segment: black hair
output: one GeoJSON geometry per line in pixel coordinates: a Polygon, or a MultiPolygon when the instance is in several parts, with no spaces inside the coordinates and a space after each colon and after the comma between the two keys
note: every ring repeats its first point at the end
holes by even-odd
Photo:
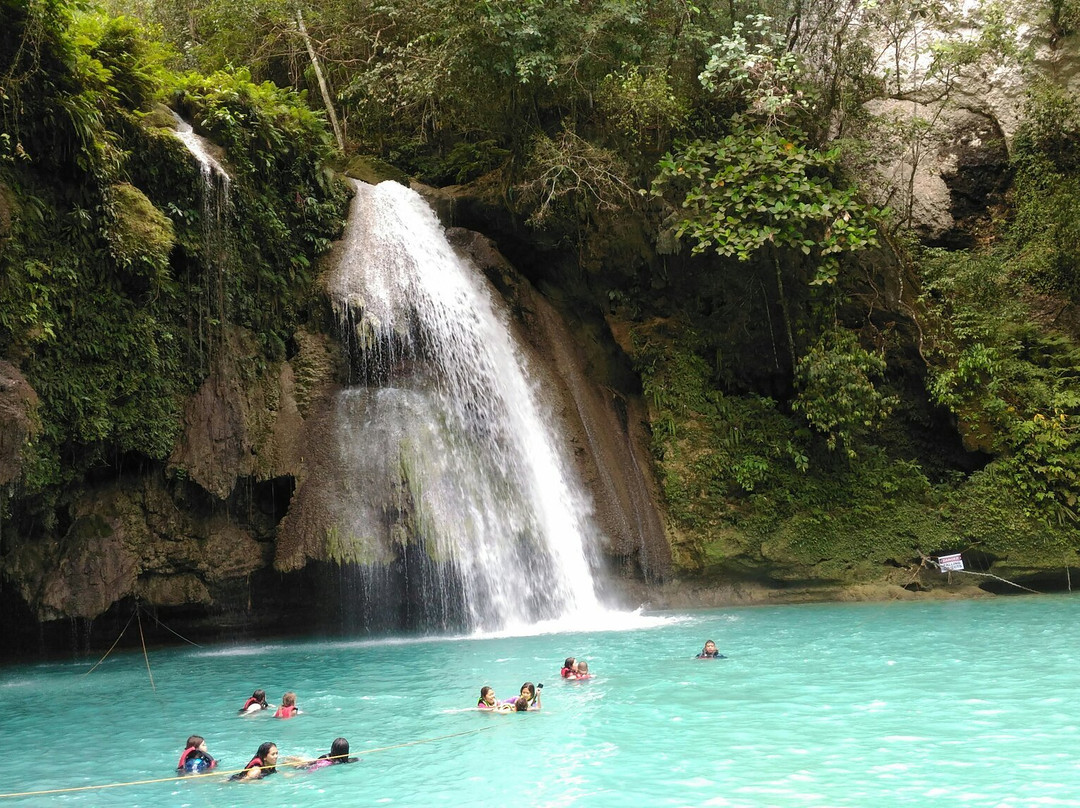
{"type": "Polygon", "coordinates": [[[343,737],[338,737],[332,743],[330,753],[330,758],[333,763],[345,763],[352,762],[356,759],[349,757],[350,747],[348,740],[343,737]]]}
{"type": "MultiPolygon", "coordinates": [[[[276,767],[267,767],[264,765],[271,748],[276,747],[276,744],[272,742],[265,742],[259,746],[256,754],[256,758],[262,761],[262,773],[267,774],[272,773],[276,771],[276,767]]],[[[247,768],[251,768],[251,761],[249,763],[247,768]]]]}

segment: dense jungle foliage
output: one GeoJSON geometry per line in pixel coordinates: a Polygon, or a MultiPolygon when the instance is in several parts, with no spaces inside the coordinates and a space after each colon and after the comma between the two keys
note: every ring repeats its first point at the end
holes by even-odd
{"type": "Polygon", "coordinates": [[[0,355],[20,368],[40,398],[38,433],[30,446],[18,494],[36,503],[27,509],[38,530],[49,531],[67,493],[89,474],[165,461],[180,430],[183,402],[206,377],[232,325],[252,330],[263,349],[253,366],[285,357],[294,327],[302,315],[313,262],[340,229],[344,189],[322,169],[329,142],[322,122],[293,90],[255,82],[242,70],[208,76],[175,73],[168,66],[175,56],[136,22],[60,2],[4,2],[0,44],[0,95],[3,129],[0,139],[0,355]],[[229,151],[230,188],[207,186],[197,163],[173,133],[174,120],[160,102],[167,101],[229,151]],[[207,239],[207,231],[229,234],[207,239]]]}
{"type": "MultiPolygon", "coordinates": [[[[508,215],[491,219],[503,247],[536,282],[569,290],[575,307],[606,318],[634,363],[650,412],[654,452],[677,563],[684,572],[739,574],[741,559],[766,560],[783,574],[854,580],[880,565],[913,566],[933,550],[976,548],[1025,568],[1077,564],[1080,481],[1080,348],[1076,321],[1080,251],[1080,105],[1064,88],[1033,73],[1023,122],[1010,147],[1014,183],[1005,201],[988,211],[970,248],[948,249],[921,244],[910,235],[911,198],[885,209],[869,204],[875,155],[887,152],[922,160],[934,122],[918,116],[890,126],[870,117],[867,104],[881,99],[947,103],[959,84],[993,64],[1030,62],[1010,6],[988,1],[962,14],[948,2],[801,0],[382,0],[350,4],[339,0],[113,0],[106,10],[55,0],[0,0],[0,247],[0,355],[20,367],[41,397],[40,428],[17,494],[36,499],[43,519],[86,474],[125,462],[161,462],[178,434],[181,403],[204,379],[228,322],[258,333],[265,361],[284,357],[309,296],[312,263],[339,226],[343,191],[322,171],[337,123],[346,152],[371,155],[430,184],[472,183],[508,215]],[[228,211],[237,235],[215,255],[204,255],[206,219],[198,171],[161,119],[165,102],[225,149],[235,182],[228,211]],[[889,296],[888,276],[904,288],[889,296]]],[[[1026,9],[1050,48],[1075,50],[1080,8],[1076,0],[1043,0],[1026,9]]]]}

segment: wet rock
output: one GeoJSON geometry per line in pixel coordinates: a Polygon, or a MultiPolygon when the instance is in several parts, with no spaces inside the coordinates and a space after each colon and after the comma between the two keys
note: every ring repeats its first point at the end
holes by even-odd
{"type": "Polygon", "coordinates": [[[9,362],[0,361],[0,486],[17,480],[21,473],[23,449],[38,429],[34,413],[38,405],[38,396],[17,368],[9,362]]]}

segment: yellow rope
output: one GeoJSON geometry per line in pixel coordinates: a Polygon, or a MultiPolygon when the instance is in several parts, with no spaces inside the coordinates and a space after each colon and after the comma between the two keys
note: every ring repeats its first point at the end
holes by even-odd
{"type": "MultiPolygon", "coordinates": [[[[203,773],[126,782],[21,792],[5,793],[0,794],[0,799],[104,789],[178,781],[190,781],[198,778],[217,777],[239,773],[248,770],[244,768],[203,773]]],[[[350,752],[350,756],[369,754],[475,734],[496,728],[495,725],[472,730],[365,750],[354,753],[350,752]]],[[[312,760],[284,765],[300,767],[316,761],[312,760]]],[[[333,757],[345,757],[342,755],[333,757]]]]}

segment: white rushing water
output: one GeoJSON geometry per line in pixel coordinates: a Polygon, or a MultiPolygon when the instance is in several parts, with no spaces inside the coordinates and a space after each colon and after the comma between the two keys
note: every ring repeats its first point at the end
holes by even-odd
{"type": "Polygon", "coordinates": [[[194,131],[192,126],[176,113],[172,111],[176,124],[175,135],[182,141],[198,162],[205,179],[209,180],[212,176],[216,176],[227,184],[230,180],[229,175],[222,166],[210,153],[206,147],[204,140],[194,131]]]}
{"type": "MultiPolygon", "coordinates": [[[[460,592],[440,597],[460,603],[468,628],[488,631],[583,619],[599,613],[592,572],[594,533],[589,500],[571,472],[510,333],[508,319],[480,272],[454,252],[433,212],[418,194],[398,183],[385,182],[375,187],[358,183],[339,265],[328,282],[351,347],[362,354],[355,362],[361,379],[339,400],[340,454],[354,481],[339,533],[352,542],[382,544],[382,550],[362,549],[358,555],[388,560],[391,547],[415,540],[460,592]]],[[[439,586],[422,586],[426,596],[435,597],[439,586]]]]}

